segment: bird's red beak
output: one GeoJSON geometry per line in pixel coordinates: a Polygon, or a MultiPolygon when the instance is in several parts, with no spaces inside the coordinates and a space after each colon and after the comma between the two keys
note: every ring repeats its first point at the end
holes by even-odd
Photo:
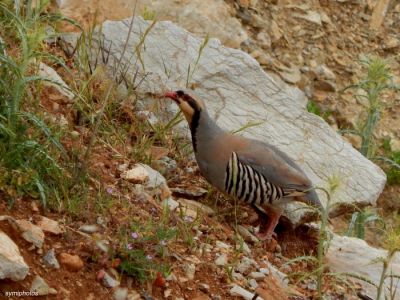
{"type": "Polygon", "coordinates": [[[167,92],[164,94],[164,98],[165,97],[169,98],[173,100],[177,100],[177,93],[175,92],[167,92]]]}

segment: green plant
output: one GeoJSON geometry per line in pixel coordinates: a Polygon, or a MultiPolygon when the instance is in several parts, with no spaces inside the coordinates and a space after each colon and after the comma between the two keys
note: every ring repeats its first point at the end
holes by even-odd
{"type": "Polygon", "coordinates": [[[353,213],[349,226],[345,234],[345,235],[350,236],[356,237],[361,239],[365,239],[365,228],[369,222],[380,222],[384,227],[384,222],[382,218],[377,215],[373,210],[369,209],[364,209],[353,213]]]}
{"type": "Polygon", "coordinates": [[[321,111],[317,104],[312,100],[309,100],[306,107],[308,112],[309,112],[321,117],[326,120],[330,115],[331,113],[330,111],[322,112],[321,111]]]}
{"type": "Polygon", "coordinates": [[[360,152],[368,158],[374,157],[374,140],[373,135],[380,118],[382,111],[381,95],[385,90],[395,88],[391,82],[391,71],[387,64],[383,59],[376,57],[371,57],[361,61],[367,69],[367,75],[359,82],[346,88],[345,90],[350,88],[357,89],[358,93],[354,96],[363,103],[366,102],[366,116],[360,120],[360,125],[353,131],[349,131],[347,132],[361,136],[361,145],[360,152]]]}
{"type": "Polygon", "coordinates": [[[165,276],[170,272],[170,268],[168,264],[165,260],[168,249],[168,244],[170,240],[174,239],[177,234],[177,230],[168,226],[165,222],[155,223],[151,220],[143,225],[141,221],[132,222],[130,228],[122,230],[123,241],[119,255],[121,259],[120,269],[127,274],[136,277],[139,281],[143,282],[150,278],[154,278],[157,273],[159,272],[165,276]]]}
{"type": "Polygon", "coordinates": [[[382,147],[384,151],[384,156],[378,156],[375,158],[384,162],[386,166],[385,171],[387,176],[387,180],[388,184],[400,184],[400,151],[392,151],[390,143],[390,139],[384,139],[382,147]]]}
{"type": "Polygon", "coordinates": [[[57,57],[43,51],[43,40],[48,37],[44,29],[46,25],[64,18],[53,15],[42,14],[46,7],[48,1],[39,1],[35,8],[30,0],[24,5],[18,1],[13,8],[10,0],[0,4],[0,32],[5,38],[0,44],[0,165],[3,170],[3,174],[0,189],[8,195],[11,205],[15,198],[27,195],[36,198],[40,198],[43,206],[47,205],[50,197],[58,200],[67,193],[66,180],[68,173],[60,163],[61,158],[66,158],[66,152],[49,125],[45,123],[40,112],[27,111],[26,107],[34,105],[37,99],[32,91],[40,88],[40,83],[49,79],[36,75],[36,70],[40,60],[53,62],[67,69],[64,63],[57,57]]]}

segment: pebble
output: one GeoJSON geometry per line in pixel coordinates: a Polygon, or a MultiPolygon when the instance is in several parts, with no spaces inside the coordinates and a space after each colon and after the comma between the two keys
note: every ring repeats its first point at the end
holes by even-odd
{"type": "Polygon", "coordinates": [[[221,249],[230,249],[231,247],[231,246],[221,241],[216,241],[216,248],[221,249]]]}
{"type": "Polygon", "coordinates": [[[198,287],[200,291],[205,292],[203,293],[208,293],[210,289],[210,286],[207,284],[203,283],[199,283],[198,287]]]}
{"type": "Polygon", "coordinates": [[[78,230],[82,232],[90,234],[93,233],[97,232],[99,229],[97,225],[95,224],[91,224],[89,225],[84,225],[80,226],[78,230]]]}
{"type": "Polygon", "coordinates": [[[12,219],[8,219],[8,220],[14,228],[21,232],[21,236],[27,241],[31,243],[36,247],[40,249],[43,245],[45,236],[44,233],[41,228],[31,223],[30,221],[26,220],[15,220],[11,218],[12,219]]]}
{"type": "Polygon", "coordinates": [[[241,262],[237,265],[236,269],[239,273],[244,274],[246,274],[252,266],[256,266],[257,264],[254,260],[249,258],[245,256],[245,257],[242,258],[241,262]]]}
{"type": "Polygon", "coordinates": [[[226,254],[220,254],[215,260],[215,264],[218,266],[225,266],[227,264],[228,260],[228,258],[226,254]]]}
{"type": "Polygon", "coordinates": [[[52,248],[43,256],[43,260],[46,266],[51,268],[58,269],[60,268],[60,266],[58,261],[55,255],[55,251],[54,248],[52,248]]]}
{"type": "Polygon", "coordinates": [[[141,296],[137,291],[133,290],[129,292],[127,298],[127,300],[141,300],[142,298],[141,296]]]}
{"type": "Polygon", "coordinates": [[[119,287],[115,289],[113,294],[114,300],[126,300],[128,296],[128,289],[126,288],[119,287]]]}
{"type": "Polygon", "coordinates": [[[40,216],[40,218],[38,222],[37,221],[37,226],[41,228],[43,231],[51,233],[55,235],[59,235],[63,233],[64,231],[60,226],[58,222],[54,220],[47,218],[43,216],[40,216]]]}
{"type": "Polygon", "coordinates": [[[116,287],[120,285],[120,282],[115,279],[106,272],[104,272],[104,275],[102,279],[102,283],[105,287],[112,288],[116,287]]]}
{"type": "Polygon", "coordinates": [[[249,285],[251,289],[255,290],[258,286],[258,284],[256,280],[254,279],[250,279],[248,282],[249,285]]]}
{"type": "Polygon", "coordinates": [[[251,272],[249,275],[249,276],[257,281],[263,280],[266,276],[264,273],[260,272],[251,272]]]}
{"type": "Polygon", "coordinates": [[[68,270],[73,271],[78,271],[84,267],[84,263],[81,258],[77,255],[73,255],[66,253],[61,253],[59,256],[59,261],[61,265],[65,266],[68,270]]]}
{"type": "Polygon", "coordinates": [[[184,267],[185,272],[186,276],[189,280],[193,280],[195,276],[196,268],[194,264],[186,264],[184,267]]]}
{"type": "Polygon", "coordinates": [[[43,278],[37,275],[34,279],[31,285],[30,291],[35,292],[36,292],[38,296],[43,296],[47,295],[52,294],[52,295],[57,294],[57,290],[53,289],[55,288],[50,288],[49,286],[43,278]]]}
{"type": "Polygon", "coordinates": [[[269,275],[270,274],[270,270],[267,268],[260,268],[259,271],[260,272],[265,275],[269,275]]]}
{"type": "Polygon", "coordinates": [[[241,225],[239,225],[238,224],[237,229],[239,233],[243,238],[246,242],[253,243],[257,243],[259,241],[257,237],[250,233],[248,229],[241,225]]]}
{"type": "Polygon", "coordinates": [[[95,242],[97,247],[102,251],[106,253],[108,253],[109,249],[109,241],[105,240],[98,240],[95,242]]]}
{"type": "Polygon", "coordinates": [[[256,296],[252,293],[235,284],[230,290],[230,295],[233,296],[239,296],[247,300],[262,300],[262,298],[260,297],[254,297],[256,296]]]}

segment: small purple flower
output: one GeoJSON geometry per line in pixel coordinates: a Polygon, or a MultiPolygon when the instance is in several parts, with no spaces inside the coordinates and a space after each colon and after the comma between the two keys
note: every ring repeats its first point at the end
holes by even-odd
{"type": "Polygon", "coordinates": [[[167,245],[167,241],[164,239],[160,241],[160,245],[165,246],[167,245]]]}
{"type": "Polygon", "coordinates": [[[139,238],[139,234],[136,232],[132,232],[131,235],[132,239],[135,239],[139,238]]]}
{"type": "Polygon", "coordinates": [[[111,195],[113,193],[113,189],[110,187],[109,186],[106,190],[107,193],[111,195]]]}
{"type": "Polygon", "coordinates": [[[147,255],[146,258],[147,260],[151,260],[154,258],[150,255],[147,255]]]}
{"type": "Polygon", "coordinates": [[[133,249],[133,245],[129,243],[129,244],[126,245],[126,247],[128,250],[132,250],[133,249]]]}

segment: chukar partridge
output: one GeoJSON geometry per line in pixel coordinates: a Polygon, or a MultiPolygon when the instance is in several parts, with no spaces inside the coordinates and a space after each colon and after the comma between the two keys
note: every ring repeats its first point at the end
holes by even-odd
{"type": "Polygon", "coordinates": [[[168,92],[163,96],[171,99],[178,104],[186,119],[190,128],[195,156],[201,173],[207,181],[221,191],[252,205],[259,215],[264,210],[268,217],[265,227],[260,229],[258,236],[260,240],[266,240],[271,238],[286,203],[290,201],[299,201],[319,208],[323,208],[310,181],[298,165],[284,153],[273,146],[260,141],[246,138],[226,132],[220,128],[208,113],[203,101],[181,90],[173,92],[168,92]]]}

